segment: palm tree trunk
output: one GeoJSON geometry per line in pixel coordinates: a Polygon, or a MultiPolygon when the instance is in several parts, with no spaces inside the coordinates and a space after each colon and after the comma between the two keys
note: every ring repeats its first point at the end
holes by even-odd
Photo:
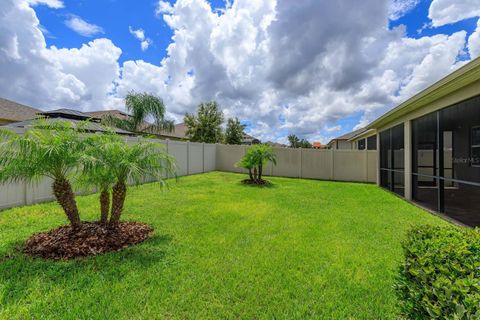
{"type": "Polygon", "coordinates": [[[254,180],[257,180],[257,167],[255,167],[254,170],[253,174],[254,180]]]}
{"type": "Polygon", "coordinates": [[[247,169],[249,170],[249,174],[250,180],[254,180],[252,172],[252,169],[251,168],[247,169]]]}
{"type": "Polygon", "coordinates": [[[81,223],[79,214],[75,199],[75,196],[71,185],[67,179],[63,178],[58,178],[53,181],[52,188],[57,201],[63,209],[69,220],[73,228],[76,229],[80,226],[81,223]]]}
{"type": "Polygon", "coordinates": [[[108,190],[106,189],[105,189],[101,191],[100,196],[100,205],[101,213],[100,222],[103,226],[108,224],[108,218],[110,207],[110,195],[108,190]]]}
{"type": "Polygon", "coordinates": [[[118,181],[114,186],[112,192],[112,205],[110,222],[110,226],[114,228],[118,226],[123,209],[124,203],[126,196],[127,189],[126,188],[126,184],[122,181],[118,181]]]}
{"type": "Polygon", "coordinates": [[[260,163],[259,167],[258,176],[258,180],[261,180],[262,178],[263,167],[260,163]]]}

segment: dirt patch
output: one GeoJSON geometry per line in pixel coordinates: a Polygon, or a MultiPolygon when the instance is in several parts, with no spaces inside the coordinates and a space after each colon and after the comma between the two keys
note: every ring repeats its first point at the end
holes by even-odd
{"type": "Polygon", "coordinates": [[[151,236],[153,232],[153,228],[145,224],[137,222],[123,222],[119,224],[118,228],[112,229],[103,226],[98,223],[88,222],[84,222],[79,229],[75,231],[69,226],[64,226],[45,232],[34,234],[25,242],[24,251],[28,256],[59,260],[65,260],[80,257],[91,256],[111,251],[117,251],[122,249],[142,242],[151,236]]]}
{"type": "Polygon", "coordinates": [[[262,186],[270,185],[271,183],[270,181],[262,179],[244,179],[246,180],[242,180],[242,184],[253,185],[264,185],[262,186]]]}

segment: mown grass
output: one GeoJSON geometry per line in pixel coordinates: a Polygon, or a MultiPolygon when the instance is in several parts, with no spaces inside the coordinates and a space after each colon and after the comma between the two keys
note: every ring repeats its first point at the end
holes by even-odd
{"type": "MultiPolygon", "coordinates": [[[[402,258],[401,243],[407,229],[418,224],[441,224],[445,222],[372,185],[277,178],[270,178],[274,186],[266,188],[240,185],[241,175],[214,172],[207,174],[182,178],[165,191],[153,184],[132,188],[128,196],[124,219],[143,221],[155,227],[155,236],[142,244],[122,251],[89,258],[65,262],[54,262],[28,258],[21,253],[22,242],[32,233],[47,230],[67,222],[56,203],[42,204],[0,212],[0,317],[6,319],[280,319],[395,319],[397,312],[393,281],[402,258]]],[[[77,198],[83,219],[95,219],[98,211],[97,194],[77,198]]]]}

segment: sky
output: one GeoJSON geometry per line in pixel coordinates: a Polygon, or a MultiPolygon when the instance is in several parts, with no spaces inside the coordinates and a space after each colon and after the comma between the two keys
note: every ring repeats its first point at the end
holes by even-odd
{"type": "Polygon", "coordinates": [[[480,0],[313,0],[291,1],[269,0],[75,0],[1,0],[0,5],[0,96],[42,109],[70,108],[85,111],[113,109],[125,110],[123,99],[129,91],[148,92],[164,99],[170,119],[181,122],[186,112],[194,112],[200,102],[217,100],[227,117],[237,117],[247,125],[247,132],[265,141],[285,142],[289,134],[324,143],[335,137],[364,126],[374,119],[480,55],[480,0]]]}

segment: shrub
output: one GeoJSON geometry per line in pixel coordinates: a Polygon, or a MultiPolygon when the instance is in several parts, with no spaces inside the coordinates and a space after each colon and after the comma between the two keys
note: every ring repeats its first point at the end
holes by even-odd
{"type": "Polygon", "coordinates": [[[405,261],[400,270],[396,285],[396,289],[400,299],[400,306],[402,314],[409,319],[480,319],[480,232],[470,229],[462,229],[451,226],[443,227],[421,226],[410,231],[407,239],[403,244],[405,256],[405,261]]]}

